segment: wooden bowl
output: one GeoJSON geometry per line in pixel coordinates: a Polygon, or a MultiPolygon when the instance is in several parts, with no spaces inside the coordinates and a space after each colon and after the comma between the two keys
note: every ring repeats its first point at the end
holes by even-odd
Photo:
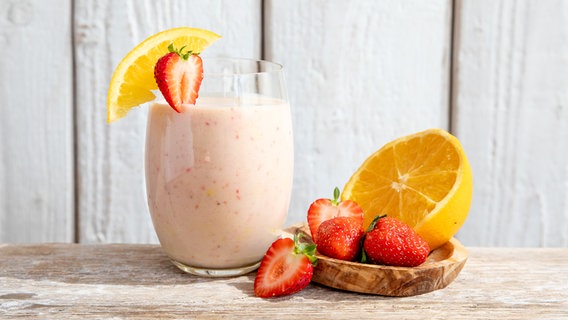
{"type": "MultiPolygon", "coordinates": [[[[427,259],[422,265],[415,267],[397,267],[350,262],[331,258],[317,253],[318,262],[314,269],[312,281],[322,285],[342,290],[363,293],[398,297],[419,295],[443,288],[450,284],[457,276],[464,266],[468,256],[467,251],[458,240],[452,238],[449,242],[431,252],[427,259]]],[[[308,226],[304,224],[297,224],[285,230],[291,234],[300,233],[305,242],[312,242],[308,226]]]]}

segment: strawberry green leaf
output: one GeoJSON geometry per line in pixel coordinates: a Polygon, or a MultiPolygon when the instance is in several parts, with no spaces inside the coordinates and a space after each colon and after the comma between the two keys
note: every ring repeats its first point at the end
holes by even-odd
{"type": "Polygon", "coordinates": [[[382,215],[377,215],[372,221],[367,230],[367,232],[368,232],[372,231],[375,227],[377,223],[378,220],[387,216],[386,214],[382,215]]]}
{"type": "Polygon", "coordinates": [[[177,53],[182,59],[183,60],[187,61],[190,55],[198,55],[198,53],[195,53],[191,50],[185,53],[182,53],[182,52],[186,47],[186,45],[182,46],[180,49],[176,49],[173,44],[174,43],[170,43],[170,44],[168,47],[168,51],[177,53]]]}
{"type": "Polygon", "coordinates": [[[365,250],[362,248],[363,246],[361,245],[361,257],[360,262],[363,263],[367,263],[367,258],[365,250]]]}
{"type": "Polygon", "coordinates": [[[297,254],[303,254],[307,256],[311,263],[315,266],[317,262],[317,257],[315,257],[316,249],[316,245],[314,244],[310,244],[303,242],[300,241],[301,236],[298,232],[294,236],[294,253],[297,254]]]}
{"type": "Polygon", "coordinates": [[[339,202],[340,191],[338,187],[335,187],[333,197],[332,203],[337,206],[338,204],[339,206],[340,200],[339,202]]]}

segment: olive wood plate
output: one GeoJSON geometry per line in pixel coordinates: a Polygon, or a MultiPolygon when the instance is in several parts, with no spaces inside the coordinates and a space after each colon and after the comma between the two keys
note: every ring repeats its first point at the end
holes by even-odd
{"type": "MultiPolygon", "coordinates": [[[[318,261],[314,269],[312,281],[322,285],[342,290],[363,293],[399,297],[419,295],[444,288],[450,284],[458,275],[462,269],[468,257],[467,250],[457,239],[452,238],[449,242],[432,251],[424,263],[416,267],[398,267],[359,263],[335,259],[316,253],[318,261]]],[[[285,231],[293,235],[299,233],[304,241],[313,243],[307,223],[290,226],[285,231]]]]}

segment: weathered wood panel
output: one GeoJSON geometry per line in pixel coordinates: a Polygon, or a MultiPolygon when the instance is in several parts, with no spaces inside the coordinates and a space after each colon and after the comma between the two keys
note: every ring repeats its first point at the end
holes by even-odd
{"type": "Polygon", "coordinates": [[[0,91],[2,98],[0,124],[0,242],[20,242],[73,241],[74,221],[73,133],[73,103],[71,27],[71,0],[44,1],[40,0],[15,1],[11,0],[0,0],[0,91]]]}
{"type": "Polygon", "coordinates": [[[307,1],[295,0],[289,1],[267,0],[265,4],[265,58],[284,64],[293,114],[295,141],[295,176],[289,223],[303,221],[310,203],[318,197],[331,197],[335,186],[342,188],[350,176],[367,157],[391,139],[431,127],[449,128],[449,63],[451,40],[451,24],[452,4],[450,0],[422,1],[409,0],[363,1],[307,1]]]}
{"type": "Polygon", "coordinates": [[[81,242],[156,242],[156,238],[147,209],[143,172],[143,160],[146,114],[144,108],[135,109],[124,119],[110,125],[106,123],[106,93],[113,70],[126,53],[148,36],[164,29],[179,26],[188,26],[204,28],[220,33],[224,37],[205,52],[204,56],[226,55],[259,58],[261,53],[261,6],[259,0],[239,1],[220,0],[214,1],[99,1],[77,0],[75,14],[76,46],[78,159],[79,238],[81,242]]]}
{"type": "Polygon", "coordinates": [[[471,214],[459,235],[465,245],[514,246],[568,246],[568,1],[492,1],[464,0],[457,2],[454,74],[453,129],[463,143],[470,158],[474,177],[474,197],[471,214]]]}
{"type": "Polygon", "coordinates": [[[299,315],[303,319],[565,319],[568,311],[568,249],[470,248],[470,257],[458,277],[446,288],[422,295],[402,298],[394,298],[336,290],[312,283],[305,290],[290,296],[271,299],[255,298],[253,290],[254,273],[240,277],[217,279],[198,277],[184,274],[173,266],[157,245],[106,245],[44,244],[18,246],[0,245],[0,269],[0,313],[7,318],[76,319],[221,319],[298,319],[299,315]]]}

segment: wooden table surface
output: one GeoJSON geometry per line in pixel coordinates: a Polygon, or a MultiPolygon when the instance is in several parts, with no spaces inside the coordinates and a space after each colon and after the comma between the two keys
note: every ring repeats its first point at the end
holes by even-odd
{"type": "Polygon", "coordinates": [[[173,266],[158,245],[111,244],[102,245],[50,244],[15,245],[0,245],[0,318],[47,318],[62,319],[113,318],[158,319],[181,318],[214,319],[218,318],[307,319],[311,318],[400,319],[568,319],[568,248],[524,249],[498,248],[469,248],[469,259],[456,280],[444,289],[413,297],[395,298],[344,292],[313,284],[295,295],[273,299],[260,299],[253,296],[254,272],[246,276],[218,279],[202,278],[184,274],[173,266]]]}

